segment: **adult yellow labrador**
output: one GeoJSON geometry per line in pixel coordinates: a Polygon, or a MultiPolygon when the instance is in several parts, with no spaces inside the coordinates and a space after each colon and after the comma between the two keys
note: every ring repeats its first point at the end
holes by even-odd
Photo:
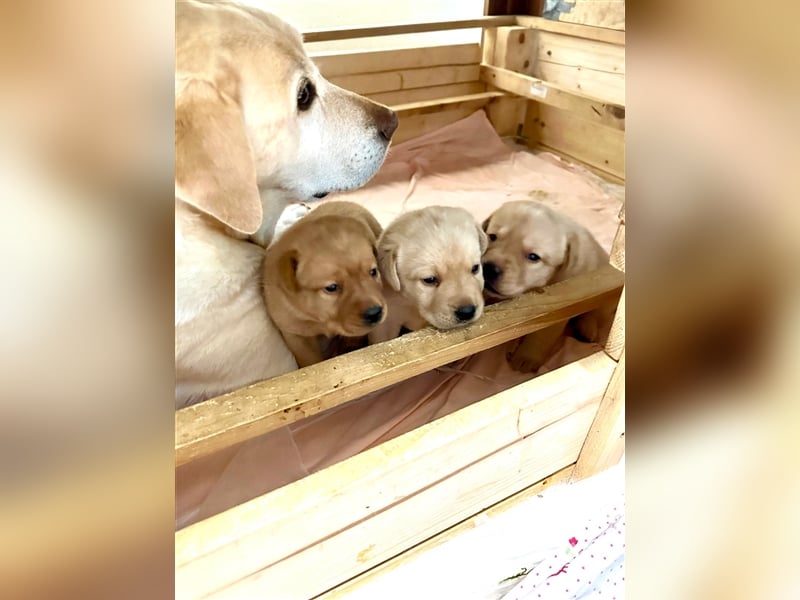
{"type": "Polygon", "coordinates": [[[176,262],[176,406],[184,406],[296,368],[296,363],[267,314],[260,287],[260,264],[279,215],[290,202],[312,200],[333,192],[358,188],[373,176],[383,162],[398,120],[391,110],[327,82],[305,53],[299,33],[274,15],[232,3],[176,2],[176,103],[175,128],[176,262]]]}

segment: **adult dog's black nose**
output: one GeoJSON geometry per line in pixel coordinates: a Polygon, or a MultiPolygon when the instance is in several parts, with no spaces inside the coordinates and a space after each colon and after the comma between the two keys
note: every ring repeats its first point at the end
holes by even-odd
{"type": "Polygon", "coordinates": [[[378,305],[374,305],[365,310],[362,316],[364,320],[367,324],[375,324],[381,320],[383,314],[383,310],[382,306],[378,305]]]}
{"type": "Polygon", "coordinates": [[[502,271],[496,264],[489,262],[483,264],[483,272],[484,278],[487,282],[491,282],[496,280],[502,275],[502,271]]]}
{"type": "Polygon", "coordinates": [[[380,105],[374,114],[375,122],[379,133],[382,138],[387,141],[390,141],[398,125],[398,117],[394,111],[380,105]]]}
{"type": "Polygon", "coordinates": [[[460,321],[468,321],[474,318],[476,311],[476,305],[466,305],[457,308],[455,312],[456,317],[460,321]]]}

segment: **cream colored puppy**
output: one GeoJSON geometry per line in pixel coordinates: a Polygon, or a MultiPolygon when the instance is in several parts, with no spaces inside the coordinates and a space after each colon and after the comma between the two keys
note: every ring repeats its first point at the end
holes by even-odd
{"type": "Polygon", "coordinates": [[[267,314],[260,287],[260,265],[278,217],[289,202],[311,200],[331,192],[359,187],[374,175],[383,161],[398,120],[390,109],[328,83],[305,53],[299,33],[274,15],[232,3],[176,2],[175,147],[176,244],[176,406],[193,403],[296,368],[295,361],[267,314]]]}
{"type": "Polygon", "coordinates": [[[378,260],[383,278],[388,309],[387,319],[369,334],[370,344],[397,337],[404,328],[412,332],[429,324],[439,329],[450,329],[476,321],[483,313],[483,278],[481,268],[481,256],[486,247],[487,238],[470,213],[464,209],[455,207],[433,206],[409,212],[400,216],[387,227],[378,241],[378,260]]]}
{"type": "MultiPolygon", "coordinates": [[[[488,247],[483,257],[483,270],[487,296],[491,299],[500,299],[518,296],[529,291],[555,283],[598,268],[608,262],[608,255],[588,230],[577,222],[541,203],[530,201],[512,201],[504,204],[485,220],[482,226],[489,239],[488,247]]],[[[511,365],[523,371],[536,370],[547,359],[567,325],[567,321],[527,336],[511,358],[511,365]]],[[[577,335],[587,341],[600,341],[608,334],[614,307],[599,309],[576,318],[572,323],[577,335]]]]}

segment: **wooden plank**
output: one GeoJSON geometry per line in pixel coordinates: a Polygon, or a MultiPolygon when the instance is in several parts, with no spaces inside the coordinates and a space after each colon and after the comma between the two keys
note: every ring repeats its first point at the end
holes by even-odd
{"type": "Polygon", "coordinates": [[[487,307],[483,317],[475,323],[459,329],[440,331],[428,328],[307,367],[176,411],[176,464],[180,465],[223,448],[251,439],[272,430],[453,361],[540,329],[598,307],[618,296],[625,276],[609,264],[597,270],[545,288],[541,293],[531,293],[487,307]]]}
{"type": "Polygon", "coordinates": [[[420,558],[427,552],[439,546],[456,538],[462,534],[473,529],[486,520],[502,514],[508,510],[517,506],[547,489],[570,480],[574,466],[570,465],[514,495],[445,530],[439,534],[417,545],[400,555],[379,565],[357,577],[350,580],[320,596],[318,600],[335,600],[347,598],[349,594],[370,584],[398,568],[402,568],[420,558]]]}
{"type": "Polygon", "coordinates": [[[626,101],[625,78],[624,74],[613,74],[583,69],[573,65],[566,65],[545,61],[538,61],[536,67],[535,77],[542,79],[559,86],[565,90],[585,95],[620,106],[624,106],[626,101]]]}
{"type": "Polygon", "coordinates": [[[279,598],[300,599],[313,597],[414,545],[546,475],[555,472],[574,461],[596,409],[594,404],[583,408],[532,436],[525,438],[481,461],[424,490],[353,528],[349,528],[260,572],[255,573],[214,595],[210,598],[255,598],[273,594],[279,598]],[[304,576],[312,571],[313,577],[304,576]]]}
{"type": "Polygon", "coordinates": [[[536,56],[533,72],[526,73],[567,89],[625,106],[625,47],[617,45],[571,37],[545,32],[540,32],[537,39],[536,56]]]}
{"type": "Polygon", "coordinates": [[[613,241],[609,261],[613,266],[622,271],[625,271],[625,224],[623,220],[619,225],[613,241]]]}
{"type": "Polygon", "coordinates": [[[493,127],[500,137],[516,137],[520,136],[524,126],[527,103],[526,99],[513,96],[504,95],[503,97],[492,99],[484,109],[493,127]]]}
{"type": "Polygon", "coordinates": [[[625,32],[613,29],[576,24],[550,20],[540,17],[518,15],[516,18],[516,25],[532,28],[542,31],[547,31],[587,39],[605,42],[620,45],[625,45],[625,32]]]}
{"type": "Polygon", "coordinates": [[[303,33],[303,38],[306,43],[392,35],[461,29],[482,28],[516,24],[516,17],[510,16],[487,16],[470,19],[452,20],[422,23],[411,23],[388,25],[382,25],[354,28],[335,28],[307,30],[303,33]]]}
{"type": "Polygon", "coordinates": [[[539,32],[535,39],[535,50],[539,60],[564,65],[577,66],[583,69],[617,75],[624,75],[626,70],[625,61],[625,47],[610,43],[571,37],[549,32],[539,32]]]}
{"type": "Polygon", "coordinates": [[[534,75],[533,70],[535,64],[540,32],[523,27],[502,27],[495,30],[493,51],[490,57],[485,52],[483,63],[529,75],[534,75]]]}
{"type": "Polygon", "coordinates": [[[475,81],[479,79],[479,65],[443,65],[432,67],[375,73],[344,75],[330,78],[331,82],[341,87],[358,93],[367,95],[376,93],[457,83],[475,81]]]}
{"type": "Polygon", "coordinates": [[[397,113],[400,119],[411,116],[441,112],[442,110],[463,108],[473,112],[488,104],[490,100],[498,98],[504,97],[506,93],[494,91],[473,94],[402,104],[392,106],[393,110],[397,113]]]}
{"type": "Polygon", "coordinates": [[[572,463],[576,459],[615,364],[602,351],[591,356],[472,405],[294,483],[191,526],[176,533],[176,586],[184,597],[197,597],[217,590],[252,574],[259,574],[249,583],[267,586],[273,598],[311,597],[365,570],[572,463]],[[298,573],[314,573],[303,585],[297,582],[298,573]],[[291,586],[292,594],[278,593],[281,585],[291,586]],[[308,584],[314,589],[295,587],[308,584]]]}
{"type": "Polygon", "coordinates": [[[573,481],[585,478],[607,469],[617,464],[624,453],[625,411],[625,356],[624,351],[615,369],[580,453],[572,475],[573,481]]]}
{"type": "Polygon", "coordinates": [[[371,94],[366,95],[371,99],[389,106],[455,96],[484,92],[486,91],[486,84],[480,81],[473,81],[446,85],[439,85],[422,88],[418,88],[407,90],[401,90],[371,94]]]}
{"type": "Polygon", "coordinates": [[[618,184],[625,184],[625,179],[606,170],[593,165],[589,164],[574,156],[537,142],[528,140],[528,147],[534,150],[549,152],[558,156],[567,161],[578,164],[607,181],[618,184]]]}
{"type": "Polygon", "coordinates": [[[488,65],[481,65],[481,80],[500,89],[546,105],[566,110],[590,122],[611,128],[624,130],[625,124],[625,107],[616,104],[604,102],[589,96],[567,90],[558,85],[554,84],[505,69],[488,65]]]}
{"type": "MultiPolygon", "coordinates": [[[[559,10],[558,14],[553,16],[559,21],[620,30],[625,30],[625,0],[573,0],[569,3],[560,3],[558,7],[565,6],[567,10],[559,10]]],[[[544,16],[551,18],[548,14],[544,16]]]]}
{"type": "Polygon", "coordinates": [[[604,349],[607,354],[614,360],[619,360],[625,347],[625,288],[623,288],[617,307],[617,310],[604,349]]]}
{"type": "Polygon", "coordinates": [[[323,53],[311,56],[325,78],[352,74],[381,72],[419,68],[443,65],[471,65],[479,63],[481,58],[481,50],[479,44],[461,44],[457,45],[435,46],[420,48],[368,51],[323,53]]]}
{"type": "Polygon", "coordinates": [[[609,127],[578,117],[574,112],[542,104],[530,103],[527,111],[524,132],[530,146],[538,145],[546,149],[555,151],[572,160],[576,160],[597,169],[608,173],[621,180],[625,179],[625,138],[623,130],[609,127]]]}
{"type": "Polygon", "coordinates": [[[397,129],[393,137],[393,143],[398,144],[408,140],[416,138],[467,117],[475,111],[469,108],[456,108],[454,109],[420,115],[413,115],[401,120],[397,129]]]}

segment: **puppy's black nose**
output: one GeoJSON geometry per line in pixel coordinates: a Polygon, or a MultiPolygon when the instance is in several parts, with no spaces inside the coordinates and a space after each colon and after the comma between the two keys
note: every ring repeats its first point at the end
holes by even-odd
{"type": "Polygon", "coordinates": [[[380,321],[383,314],[383,310],[382,306],[378,305],[373,306],[368,308],[362,315],[364,320],[367,324],[374,324],[380,321]]]}
{"type": "Polygon", "coordinates": [[[455,312],[456,316],[459,321],[468,321],[474,318],[476,311],[476,305],[465,305],[457,308],[455,312]]]}
{"type": "Polygon", "coordinates": [[[385,141],[390,141],[398,125],[398,118],[395,112],[383,106],[379,106],[373,115],[380,135],[385,141]]]}
{"type": "Polygon", "coordinates": [[[483,271],[484,279],[489,282],[493,281],[499,278],[502,274],[502,270],[498,266],[491,262],[483,263],[483,271]]]}

